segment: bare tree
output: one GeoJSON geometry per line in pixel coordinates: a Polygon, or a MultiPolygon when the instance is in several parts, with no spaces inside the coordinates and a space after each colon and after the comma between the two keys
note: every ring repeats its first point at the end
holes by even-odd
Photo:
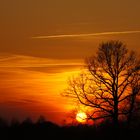
{"type": "Polygon", "coordinates": [[[81,74],[77,77],[69,79],[68,88],[64,91],[64,95],[69,97],[74,98],[79,101],[83,105],[89,107],[90,112],[88,117],[93,120],[111,118],[115,126],[117,127],[120,119],[125,117],[130,119],[135,105],[136,98],[139,92],[139,80],[140,63],[136,55],[133,51],[129,51],[123,43],[119,41],[109,41],[100,45],[96,54],[86,60],[86,72],[81,74]]]}
{"type": "Polygon", "coordinates": [[[140,91],[140,77],[139,73],[135,73],[132,77],[133,79],[131,84],[132,92],[132,93],[127,100],[128,108],[127,110],[126,108],[126,112],[128,112],[127,115],[127,120],[129,126],[132,120],[135,115],[136,114],[137,114],[140,109],[139,106],[140,105],[138,95],[139,97],[140,91]]]}

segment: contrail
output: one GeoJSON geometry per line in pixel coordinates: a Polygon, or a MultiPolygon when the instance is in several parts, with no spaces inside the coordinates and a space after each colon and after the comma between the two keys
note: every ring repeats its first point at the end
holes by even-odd
{"type": "Polygon", "coordinates": [[[78,37],[84,37],[95,36],[110,35],[126,34],[133,34],[140,33],[140,30],[136,30],[138,31],[125,31],[111,32],[104,32],[96,33],[82,34],[64,34],[56,35],[42,36],[35,36],[31,38],[36,39],[45,39],[60,38],[71,38],[75,37],[73,38],[78,37]]]}

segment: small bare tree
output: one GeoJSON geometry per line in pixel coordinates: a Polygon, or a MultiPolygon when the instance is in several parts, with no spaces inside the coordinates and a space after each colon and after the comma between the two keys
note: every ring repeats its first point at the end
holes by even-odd
{"type": "Polygon", "coordinates": [[[131,83],[132,93],[127,100],[127,103],[128,107],[125,112],[127,112],[127,118],[128,126],[129,126],[133,118],[138,113],[140,109],[139,107],[140,103],[139,101],[140,101],[138,97],[138,96],[140,93],[140,77],[139,73],[136,72],[133,76],[132,78],[133,78],[132,82],[131,83]]]}
{"type": "Polygon", "coordinates": [[[69,97],[74,98],[80,102],[81,104],[90,108],[89,119],[95,120],[105,118],[111,118],[114,123],[114,126],[118,127],[119,119],[124,117],[130,120],[135,106],[135,102],[138,95],[140,87],[139,83],[140,79],[139,75],[140,67],[140,62],[136,56],[134,52],[128,50],[122,42],[118,41],[109,41],[100,45],[96,54],[86,60],[86,72],[75,78],[72,78],[69,80],[68,87],[64,92],[64,96],[68,96],[69,97]]]}

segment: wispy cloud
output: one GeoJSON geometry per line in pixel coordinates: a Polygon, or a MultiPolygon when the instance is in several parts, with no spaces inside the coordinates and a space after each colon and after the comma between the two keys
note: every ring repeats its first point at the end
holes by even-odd
{"type": "Polygon", "coordinates": [[[109,32],[104,32],[96,33],[82,34],[62,34],[56,35],[42,36],[35,36],[31,38],[36,39],[46,39],[61,38],[71,38],[75,37],[73,38],[78,37],[82,37],[97,36],[108,35],[112,35],[127,34],[133,34],[140,33],[140,30],[137,30],[133,31],[123,31],[109,32]]]}
{"type": "Polygon", "coordinates": [[[58,67],[56,68],[73,67],[78,66],[78,67],[82,65],[82,61],[77,59],[76,61],[76,59],[72,61],[73,60],[61,60],[44,58],[34,57],[22,55],[12,55],[8,56],[5,56],[0,58],[0,68],[40,68],[38,67],[42,68],[46,68],[53,67],[51,68],[58,67]]]}

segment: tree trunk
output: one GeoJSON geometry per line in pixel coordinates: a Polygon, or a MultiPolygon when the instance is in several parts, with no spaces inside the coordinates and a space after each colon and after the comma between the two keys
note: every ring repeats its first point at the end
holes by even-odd
{"type": "Polygon", "coordinates": [[[119,121],[118,120],[118,102],[119,101],[115,100],[114,105],[114,111],[113,122],[115,130],[118,130],[119,121]]]}
{"type": "Polygon", "coordinates": [[[119,124],[118,115],[118,103],[116,100],[114,103],[114,108],[113,121],[113,136],[114,138],[112,139],[117,140],[118,138],[119,124]]]}

